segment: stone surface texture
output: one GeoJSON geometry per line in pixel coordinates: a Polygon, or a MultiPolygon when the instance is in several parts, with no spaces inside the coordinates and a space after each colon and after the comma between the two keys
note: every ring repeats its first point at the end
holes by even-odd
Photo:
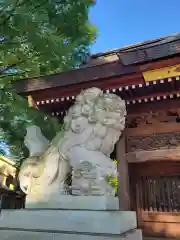
{"type": "Polygon", "coordinates": [[[23,239],[30,240],[142,240],[142,234],[140,230],[135,230],[131,231],[128,233],[116,236],[109,235],[109,236],[88,235],[83,235],[85,234],[80,235],[78,234],[58,233],[38,232],[30,232],[19,230],[20,231],[8,230],[1,230],[0,233],[1,234],[0,239],[3,240],[25,240],[23,239]]]}
{"type": "Polygon", "coordinates": [[[98,211],[56,210],[45,210],[3,210],[1,214],[0,221],[0,239],[15,239],[33,239],[59,239],[63,240],[74,239],[74,240],[83,239],[95,240],[108,239],[141,240],[141,231],[136,230],[137,225],[136,220],[136,216],[135,212],[107,211],[98,211]]]}
{"type": "MultiPolygon", "coordinates": [[[[108,176],[117,176],[117,169],[110,157],[110,155],[124,128],[125,124],[125,118],[126,112],[125,101],[115,94],[103,93],[99,88],[91,88],[82,91],[76,98],[75,103],[69,110],[64,120],[65,127],[53,140],[49,145],[44,144],[45,140],[39,143],[43,139],[41,135],[36,133],[37,141],[31,140],[33,134],[28,134],[28,128],[25,142],[30,151],[30,157],[24,163],[20,171],[20,180],[22,189],[27,195],[26,200],[27,204],[47,203],[56,201],[64,195],[93,196],[115,196],[114,188],[108,183],[108,176]],[[70,187],[67,183],[67,179],[72,173],[72,183],[70,187]],[[43,146],[45,151],[39,155],[37,152],[42,152],[43,146]]],[[[30,129],[37,129],[36,127],[30,129]]]]}
{"type": "Polygon", "coordinates": [[[136,218],[136,212],[110,211],[94,211],[64,210],[60,210],[54,209],[56,210],[6,210],[2,211],[0,219],[0,228],[4,227],[31,230],[61,231],[82,233],[101,234],[121,234],[137,227],[136,218]]]}
{"type": "Polygon", "coordinates": [[[38,126],[32,125],[33,126],[28,126],[26,129],[27,133],[25,137],[24,142],[25,146],[29,149],[29,156],[32,157],[36,156],[40,156],[40,154],[47,150],[47,149],[49,145],[49,140],[46,139],[43,135],[40,128],[38,126]]]}
{"type": "Polygon", "coordinates": [[[31,126],[27,128],[27,134],[25,138],[25,144],[28,148],[30,153],[29,158],[25,160],[21,167],[19,177],[22,190],[27,194],[26,201],[26,209],[18,210],[3,210],[0,215],[0,240],[31,240],[35,239],[44,240],[52,239],[57,240],[111,240],[115,239],[124,240],[142,240],[142,236],[141,231],[136,229],[137,227],[136,213],[129,211],[118,211],[118,200],[113,189],[108,180],[109,176],[117,176],[117,169],[110,157],[110,155],[124,128],[126,111],[125,102],[119,97],[113,94],[103,93],[99,88],[92,88],[82,91],[76,98],[75,103],[69,110],[64,120],[64,129],[49,143],[42,134],[40,130],[37,126],[31,126]],[[66,181],[71,178],[71,184],[66,181]]]}
{"type": "Polygon", "coordinates": [[[42,209],[46,208],[53,209],[59,209],[57,208],[65,209],[69,209],[69,208],[77,210],[119,210],[119,201],[117,197],[107,196],[78,196],[66,195],[62,195],[60,198],[55,201],[51,202],[51,201],[44,204],[45,203],[28,204],[27,202],[26,207],[28,209],[33,209],[31,208],[42,209]]]}

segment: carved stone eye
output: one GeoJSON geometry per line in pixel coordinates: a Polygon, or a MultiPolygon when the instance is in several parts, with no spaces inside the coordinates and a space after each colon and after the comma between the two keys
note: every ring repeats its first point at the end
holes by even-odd
{"type": "Polygon", "coordinates": [[[24,175],[25,177],[29,177],[30,176],[30,172],[25,172],[24,175]]]}

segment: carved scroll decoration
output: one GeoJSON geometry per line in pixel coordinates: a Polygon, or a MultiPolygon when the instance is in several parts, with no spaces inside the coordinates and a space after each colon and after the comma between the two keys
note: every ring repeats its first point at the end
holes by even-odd
{"type": "Polygon", "coordinates": [[[180,114],[180,113],[179,109],[171,109],[173,110],[163,111],[153,111],[146,113],[134,115],[131,115],[127,116],[126,123],[126,128],[136,128],[159,123],[174,122],[178,121],[177,120],[177,118],[180,114]]]}
{"type": "Polygon", "coordinates": [[[127,145],[126,143],[127,148],[127,152],[130,152],[144,150],[149,150],[164,149],[176,147],[180,146],[180,132],[175,132],[177,133],[166,133],[156,134],[149,136],[139,136],[127,137],[127,145]]]}

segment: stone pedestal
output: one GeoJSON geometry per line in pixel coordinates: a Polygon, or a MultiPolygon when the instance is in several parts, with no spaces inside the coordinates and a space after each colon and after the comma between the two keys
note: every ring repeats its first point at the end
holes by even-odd
{"type": "Polygon", "coordinates": [[[1,238],[1,240],[142,240],[141,230],[134,230],[130,232],[123,234],[114,236],[112,235],[107,235],[103,236],[98,235],[82,234],[81,235],[76,233],[71,234],[67,233],[60,233],[42,232],[24,231],[20,230],[16,231],[12,230],[0,230],[1,238]]]}
{"type": "Polygon", "coordinates": [[[110,197],[102,196],[80,196],[64,195],[60,196],[60,197],[47,202],[33,203],[30,199],[26,198],[26,209],[67,209],[71,208],[71,210],[119,210],[119,202],[117,197],[113,197],[109,196],[110,197]]]}
{"type": "Polygon", "coordinates": [[[114,198],[97,197],[78,197],[66,196],[67,200],[66,204],[62,202],[59,206],[61,209],[52,208],[50,209],[45,208],[35,209],[9,210],[2,210],[0,217],[0,240],[32,240],[36,239],[41,240],[52,240],[50,239],[59,240],[110,240],[142,240],[141,230],[137,230],[136,213],[129,211],[117,211],[115,202],[114,198]],[[102,204],[97,201],[101,198],[102,204]],[[65,209],[69,207],[75,209],[65,209]],[[79,210],[75,210],[78,206],[79,210]],[[100,208],[100,210],[96,209],[100,208]]]}
{"type": "Polygon", "coordinates": [[[25,240],[32,240],[36,239],[41,240],[52,240],[50,239],[59,240],[105,240],[103,239],[111,240],[115,239],[130,240],[142,240],[141,231],[136,229],[136,216],[134,212],[108,211],[89,211],[81,210],[83,211],[71,210],[42,210],[3,210],[0,217],[0,235],[1,240],[25,240]]]}

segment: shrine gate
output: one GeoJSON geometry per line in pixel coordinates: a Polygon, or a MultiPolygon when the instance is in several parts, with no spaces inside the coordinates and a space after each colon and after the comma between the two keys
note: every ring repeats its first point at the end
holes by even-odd
{"type": "Polygon", "coordinates": [[[25,97],[31,96],[35,104],[39,109],[48,113],[55,117],[62,119],[67,109],[73,104],[75,97],[82,89],[90,87],[98,87],[104,90],[102,91],[114,93],[120,96],[126,101],[127,109],[127,117],[126,128],[123,135],[117,144],[116,149],[116,157],[118,161],[118,169],[120,177],[119,186],[120,209],[125,210],[136,210],[138,218],[138,226],[143,229],[145,235],[180,238],[180,34],[174,35],[126,47],[100,54],[92,55],[89,61],[84,64],[81,68],[67,72],[60,73],[52,76],[40,77],[36,79],[21,80],[14,83],[14,87],[17,89],[18,93],[25,97]]]}

